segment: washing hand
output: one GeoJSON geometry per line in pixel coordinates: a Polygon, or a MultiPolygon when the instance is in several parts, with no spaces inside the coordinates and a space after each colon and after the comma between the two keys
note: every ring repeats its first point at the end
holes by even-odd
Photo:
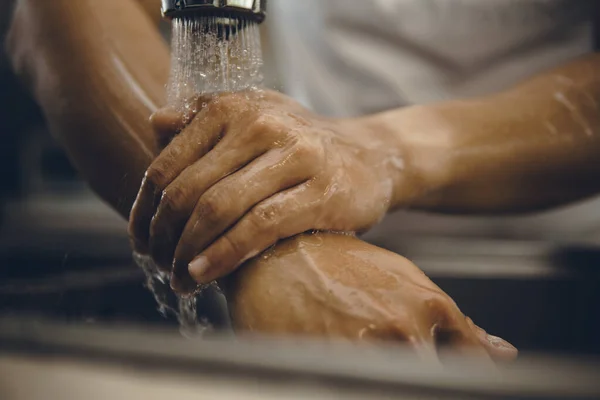
{"type": "Polygon", "coordinates": [[[130,234],[138,251],[150,253],[157,263],[165,268],[173,267],[173,286],[181,291],[183,282],[190,289],[189,273],[197,283],[207,283],[228,274],[243,262],[257,255],[280,240],[309,230],[364,231],[378,222],[390,207],[403,162],[397,146],[391,146],[384,133],[370,131],[356,120],[337,120],[318,117],[283,95],[268,90],[203,98],[198,101],[198,112],[186,125],[181,114],[164,109],[152,118],[156,129],[165,138],[180,130],[149,168],[133,209],[130,220],[130,234]]]}

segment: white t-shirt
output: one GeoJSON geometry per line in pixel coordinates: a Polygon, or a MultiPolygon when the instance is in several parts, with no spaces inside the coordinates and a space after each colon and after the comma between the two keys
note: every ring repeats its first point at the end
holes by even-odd
{"type": "MultiPolygon", "coordinates": [[[[269,0],[269,15],[276,58],[285,91],[316,112],[333,116],[357,116],[409,105],[480,95],[501,90],[537,73],[593,51],[593,0],[269,0]]],[[[585,236],[600,231],[600,201],[589,201],[582,205],[542,215],[523,218],[468,218],[425,216],[411,213],[401,213],[388,219],[380,229],[397,232],[416,231],[447,234],[499,235],[532,237],[585,236]]]]}

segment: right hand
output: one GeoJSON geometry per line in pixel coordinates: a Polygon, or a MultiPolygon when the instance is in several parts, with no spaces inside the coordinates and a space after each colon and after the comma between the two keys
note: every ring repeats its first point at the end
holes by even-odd
{"type": "Polygon", "coordinates": [[[364,232],[381,220],[391,206],[397,187],[406,199],[414,198],[421,189],[414,171],[404,163],[404,149],[393,136],[354,120],[324,118],[311,112],[283,94],[271,91],[220,94],[199,99],[200,109],[188,125],[181,126],[185,116],[166,109],[154,115],[153,122],[159,137],[169,138],[173,135],[160,133],[182,131],[175,136],[148,169],[130,216],[130,235],[137,251],[149,253],[158,264],[166,268],[173,266],[172,287],[181,292],[226,276],[247,260],[256,256],[280,240],[308,231],[364,232]]]}
{"type": "Polygon", "coordinates": [[[424,357],[437,359],[442,350],[456,350],[462,353],[505,361],[513,360],[519,352],[506,341],[488,334],[463,315],[453,300],[437,286],[418,268],[408,260],[396,254],[365,243],[354,237],[322,233],[313,235],[301,235],[278,244],[273,250],[251,261],[224,282],[224,288],[228,301],[234,326],[237,330],[279,335],[304,335],[334,339],[397,342],[407,344],[424,357]]]}

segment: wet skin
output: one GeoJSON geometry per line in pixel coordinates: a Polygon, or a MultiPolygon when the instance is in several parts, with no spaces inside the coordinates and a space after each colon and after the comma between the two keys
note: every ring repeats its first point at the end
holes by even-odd
{"type": "Polygon", "coordinates": [[[238,330],[274,334],[290,334],[371,342],[401,342],[411,347],[424,359],[435,360],[441,352],[450,348],[466,354],[503,361],[512,360],[517,354],[516,349],[501,339],[488,335],[462,314],[455,303],[418,268],[408,260],[395,254],[368,244],[354,237],[322,233],[311,235],[301,235],[281,242],[272,249],[248,262],[236,273],[221,282],[228,299],[232,317],[238,330]]]}
{"type": "MultiPolygon", "coordinates": [[[[517,350],[504,340],[488,334],[463,315],[455,303],[418,268],[408,260],[396,254],[368,244],[351,235],[327,233],[300,235],[278,242],[270,249],[248,260],[235,272],[218,280],[227,298],[234,326],[238,331],[274,334],[289,334],[373,342],[400,342],[411,347],[425,359],[437,359],[439,352],[451,348],[471,355],[505,361],[516,358],[517,350]]],[[[155,115],[151,120],[159,136],[175,135],[185,124],[181,114],[166,110],[155,115]]],[[[195,289],[196,281],[189,280],[184,279],[173,282],[177,290],[186,292],[195,289]]],[[[187,151],[194,153],[194,148],[183,147],[176,153],[169,153],[168,160],[183,159],[187,151]]],[[[202,179],[210,168],[210,163],[203,168],[204,173],[190,175],[189,179],[202,179]]],[[[260,94],[263,99],[281,96],[273,93],[260,94]]],[[[307,219],[314,210],[304,207],[303,212],[307,219]]],[[[186,143],[186,137],[175,136],[172,143],[179,139],[186,143]]],[[[315,190],[317,199],[322,195],[318,186],[315,190]]],[[[301,208],[305,203],[299,202],[293,206],[301,208]]],[[[293,196],[290,201],[297,201],[297,196],[293,196]]]]}
{"type": "Polygon", "coordinates": [[[600,56],[593,54],[545,73],[504,92],[483,98],[404,108],[361,118],[330,119],[314,114],[283,95],[269,91],[220,95],[198,100],[198,114],[184,116],[166,108],[155,114],[154,122],[162,138],[177,135],[149,167],[131,216],[130,233],[138,249],[150,252],[160,265],[173,269],[175,287],[179,290],[192,288],[191,279],[201,284],[221,277],[281,239],[312,230],[362,232],[377,223],[389,211],[403,206],[434,212],[495,214],[540,211],[592,196],[600,191],[600,163],[596,162],[600,149],[600,56]]]}
{"type": "MultiPolygon", "coordinates": [[[[201,99],[197,103],[207,105],[193,121],[179,133],[155,160],[147,173],[131,217],[132,236],[138,238],[139,250],[150,253],[158,263],[168,269],[174,264],[173,275],[175,285],[188,276],[188,264],[202,249],[211,268],[203,271],[197,268],[189,269],[197,282],[208,283],[222,276],[229,266],[236,266],[253,257],[278,241],[312,229],[349,232],[365,231],[379,221],[390,207],[393,194],[392,170],[402,168],[402,158],[391,149],[385,158],[384,140],[368,134],[356,124],[341,126],[338,122],[315,116],[287,97],[271,91],[223,95],[216,99],[201,99]]],[[[177,132],[176,124],[184,119],[183,115],[164,109],[153,117],[153,123],[162,138],[171,128],[171,137],[177,132]]]]}
{"type": "MultiPolygon", "coordinates": [[[[267,249],[270,239],[301,233],[306,225],[296,225],[293,232],[282,230],[307,216],[314,228],[363,230],[377,221],[386,210],[408,205],[433,211],[488,212],[531,211],[573,201],[598,192],[598,178],[600,80],[598,55],[591,55],[535,78],[501,94],[480,99],[409,108],[353,120],[329,121],[305,111],[281,95],[267,93],[260,99],[247,99],[225,94],[209,100],[206,109],[216,110],[204,123],[218,127],[225,117],[231,134],[224,133],[220,152],[235,151],[250,135],[272,155],[284,149],[303,156],[268,176],[272,193],[244,192],[245,196],[265,201],[281,193],[283,175],[320,182],[304,191],[317,199],[305,213],[277,214],[275,220],[263,212],[265,224],[257,226],[255,235],[242,234],[237,237],[250,243],[232,242],[228,245],[252,252],[238,251],[212,273],[214,278],[242,266],[224,282],[236,328],[263,332],[316,334],[334,337],[396,340],[409,343],[420,351],[431,355],[432,343],[441,336],[455,346],[467,346],[480,353],[513,357],[517,352],[507,345],[493,346],[494,338],[488,340],[422,272],[404,258],[347,236],[323,234],[317,237],[299,236],[276,244],[265,259],[259,256],[242,264],[244,258],[267,249]],[[381,186],[391,181],[393,188],[371,187],[374,200],[344,195],[333,201],[321,195],[330,183],[347,187],[366,182],[366,176],[374,176],[381,186]],[[303,137],[312,138],[310,145],[294,139],[293,124],[303,129],[303,137]],[[357,133],[365,131],[383,143],[375,146],[357,133]],[[388,159],[390,152],[404,162],[373,162],[388,159]],[[331,172],[345,165],[341,177],[331,172]],[[311,160],[321,168],[298,161],[311,160]],[[340,156],[333,168],[326,164],[340,156]],[[579,185],[572,185],[572,177],[576,175],[579,185]],[[320,157],[323,152],[336,156],[320,157]],[[237,129],[246,125],[255,129],[237,129]]],[[[199,132],[209,135],[216,130],[194,128],[208,112],[201,111],[187,126],[170,126],[179,136],[163,151],[148,118],[162,105],[169,66],[168,48],[156,32],[155,23],[136,3],[118,0],[52,0],[19,0],[7,43],[13,65],[42,108],[51,129],[94,190],[127,218],[137,194],[139,206],[147,195],[154,199],[181,175],[178,172],[156,190],[138,189],[147,170],[159,175],[205,163],[207,157],[220,147],[216,144],[194,159],[160,168],[156,165],[182,143],[193,144],[199,132]]],[[[185,188],[187,208],[213,187],[202,178],[185,188]]],[[[151,248],[153,230],[137,229],[147,218],[131,218],[135,243],[151,248]]],[[[233,211],[226,221],[243,221],[249,206],[230,202],[233,211]]],[[[228,175],[228,157],[220,157],[212,176],[228,175]]],[[[215,221],[216,228],[201,228],[218,243],[224,229],[215,221]]],[[[206,252],[205,237],[191,237],[193,251],[206,252]]],[[[179,283],[191,283],[185,267],[180,269],[179,283]]],[[[252,163],[258,154],[234,154],[252,163]]],[[[282,159],[274,157],[263,162],[279,167],[282,159]]],[[[201,282],[205,273],[196,273],[192,263],[189,271],[201,282]]],[[[180,238],[176,235],[170,246],[175,253],[180,238]]],[[[235,183],[226,189],[235,192],[235,183]]],[[[198,256],[190,251],[186,258],[198,256]]]]}

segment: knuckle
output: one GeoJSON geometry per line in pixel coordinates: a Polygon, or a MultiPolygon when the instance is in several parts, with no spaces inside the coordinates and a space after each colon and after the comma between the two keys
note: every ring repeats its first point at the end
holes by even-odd
{"type": "Polygon", "coordinates": [[[182,162],[182,156],[184,156],[186,146],[190,143],[185,137],[177,136],[171,142],[160,154],[153,163],[152,163],[147,172],[147,177],[151,178],[156,182],[166,186],[171,178],[173,178],[171,171],[176,171],[182,162]]]}
{"type": "Polygon", "coordinates": [[[435,321],[440,323],[446,327],[454,326],[457,322],[457,317],[461,314],[453,300],[443,293],[439,293],[424,301],[426,306],[435,321]]]}
{"type": "Polygon", "coordinates": [[[159,164],[152,164],[148,169],[145,174],[144,180],[146,184],[153,188],[155,192],[161,192],[166,185],[168,181],[168,177],[165,169],[159,164]]]}
{"type": "MultiPolygon", "coordinates": [[[[169,167],[177,164],[184,152],[185,145],[188,143],[181,135],[178,140],[176,137],[163,151],[161,155],[161,160],[159,164],[165,171],[169,167]]],[[[187,132],[191,132],[194,133],[194,128],[190,128],[183,129],[187,132]]]]}
{"type": "Polygon", "coordinates": [[[427,308],[432,311],[436,313],[441,312],[445,312],[449,310],[449,304],[448,300],[445,295],[439,293],[435,293],[424,301],[427,308]]]}
{"type": "Polygon", "coordinates": [[[258,230],[272,229],[276,226],[280,219],[280,215],[278,207],[272,204],[264,204],[256,206],[252,210],[252,221],[258,230]]]}
{"type": "Polygon", "coordinates": [[[378,338],[376,339],[392,342],[408,342],[410,336],[407,329],[408,324],[405,321],[391,320],[390,321],[380,322],[376,324],[373,324],[361,332],[361,336],[368,338],[378,338]]]}
{"type": "Polygon", "coordinates": [[[159,208],[159,212],[162,213],[166,212],[171,213],[179,211],[184,207],[186,194],[184,190],[180,187],[176,185],[173,185],[166,188],[162,193],[159,208]]]}
{"type": "Polygon", "coordinates": [[[183,129],[184,117],[180,112],[170,109],[165,108],[157,111],[151,116],[150,120],[153,130],[158,136],[160,140],[172,139],[178,133],[183,129]]]}
{"type": "Polygon", "coordinates": [[[322,160],[324,156],[323,151],[321,147],[312,143],[308,140],[303,138],[299,138],[294,145],[292,150],[294,157],[304,164],[314,167],[316,169],[320,165],[322,160]]]}
{"type": "Polygon", "coordinates": [[[267,129],[272,129],[278,126],[278,123],[277,118],[267,113],[261,113],[255,117],[252,124],[252,125],[256,127],[267,129]]]}
{"type": "Polygon", "coordinates": [[[227,235],[223,236],[223,242],[229,249],[233,255],[237,258],[242,257],[244,252],[243,245],[238,241],[230,237],[230,235],[227,235]]]}
{"type": "Polygon", "coordinates": [[[199,201],[197,207],[197,212],[199,217],[210,224],[213,224],[225,219],[229,216],[230,212],[229,202],[222,196],[212,192],[207,192],[199,201]]]}
{"type": "Polygon", "coordinates": [[[249,123],[248,132],[251,139],[258,140],[262,140],[275,138],[281,130],[276,121],[274,117],[264,114],[260,114],[262,115],[255,116],[250,124],[249,123]]]}
{"type": "Polygon", "coordinates": [[[208,104],[208,108],[212,110],[220,113],[227,114],[237,109],[238,107],[238,102],[235,97],[231,94],[223,94],[214,96],[208,104]]]}

